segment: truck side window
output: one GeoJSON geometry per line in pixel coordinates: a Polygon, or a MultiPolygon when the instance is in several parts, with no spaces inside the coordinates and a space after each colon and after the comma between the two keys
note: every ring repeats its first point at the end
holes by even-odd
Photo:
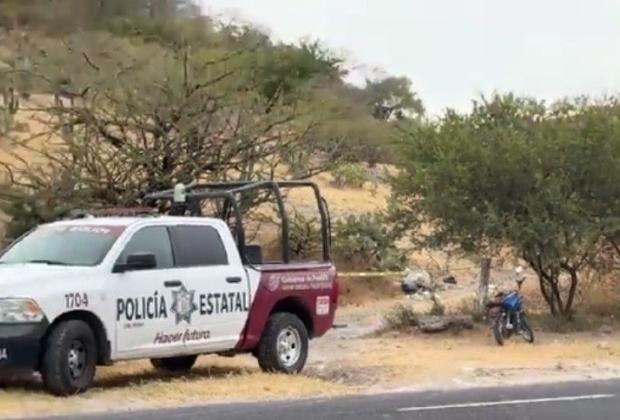
{"type": "Polygon", "coordinates": [[[223,265],[228,265],[228,257],[223,243],[217,230],[209,226],[176,226],[171,229],[171,234],[176,260],[176,267],[183,267],[223,265]]]}
{"type": "Polygon", "coordinates": [[[125,247],[118,261],[124,263],[128,255],[135,253],[151,253],[155,255],[158,269],[172,268],[174,264],[172,250],[169,235],[166,227],[160,226],[153,226],[144,228],[135,233],[125,247]]]}

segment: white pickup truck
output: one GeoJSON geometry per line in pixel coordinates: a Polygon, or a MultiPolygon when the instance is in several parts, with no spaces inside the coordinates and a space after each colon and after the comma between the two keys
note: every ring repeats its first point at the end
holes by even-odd
{"type": "Polygon", "coordinates": [[[0,371],[25,370],[39,371],[47,388],[56,395],[68,395],[83,392],[91,386],[97,365],[107,365],[119,360],[150,358],[155,369],[188,370],[195,364],[197,354],[253,352],[263,370],[296,373],[304,367],[308,351],[308,339],[323,335],[332,327],[337,303],[338,291],[335,268],[328,258],[321,261],[264,263],[259,252],[249,260],[245,252],[240,253],[239,235],[233,235],[226,222],[217,218],[160,215],[153,217],[92,217],[41,225],[15,242],[0,255],[0,371]]]}

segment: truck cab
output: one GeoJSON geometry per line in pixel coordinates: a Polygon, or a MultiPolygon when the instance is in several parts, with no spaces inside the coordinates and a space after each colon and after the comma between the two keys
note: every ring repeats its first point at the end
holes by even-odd
{"type": "Polygon", "coordinates": [[[155,193],[148,198],[152,204],[170,200],[169,214],[151,212],[147,215],[118,217],[89,216],[41,225],[13,243],[0,257],[0,370],[29,370],[41,372],[45,385],[55,395],[69,395],[85,391],[92,383],[97,365],[105,365],[121,360],[149,358],[156,369],[185,370],[192,368],[198,355],[213,353],[253,353],[263,370],[296,374],[303,369],[308,353],[308,341],[326,333],[333,325],[338,296],[336,270],[329,257],[328,217],[325,204],[317,197],[323,220],[323,261],[291,262],[284,247],[281,261],[263,261],[260,247],[245,245],[241,210],[234,199],[234,190],[268,188],[278,191],[282,186],[275,182],[259,185],[219,184],[212,186],[155,193]],[[203,197],[225,199],[221,217],[205,217],[196,210],[196,202],[203,197]],[[231,229],[230,214],[235,220],[231,229]]]}

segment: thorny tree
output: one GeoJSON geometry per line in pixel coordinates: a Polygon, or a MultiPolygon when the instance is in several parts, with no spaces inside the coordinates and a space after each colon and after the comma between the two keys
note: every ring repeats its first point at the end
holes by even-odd
{"type": "MultiPolygon", "coordinates": [[[[260,93],[260,82],[247,64],[253,50],[224,51],[194,48],[188,45],[166,48],[156,44],[134,45],[127,40],[99,34],[81,34],[49,47],[48,52],[39,58],[28,75],[54,97],[36,95],[32,98],[36,119],[45,128],[26,139],[12,141],[38,158],[26,160],[15,153],[11,162],[1,162],[11,180],[12,190],[31,197],[52,214],[61,213],[71,206],[135,205],[146,192],[171,187],[174,183],[204,180],[246,180],[271,179],[293,166],[295,175],[306,178],[325,170],[335,163],[331,156],[338,152],[340,141],[336,139],[318,140],[314,133],[322,117],[306,94],[274,94],[266,97],[260,93]],[[312,156],[298,168],[290,156],[312,156]]],[[[9,70],[4,77],[15,77],[9,70]]]]}

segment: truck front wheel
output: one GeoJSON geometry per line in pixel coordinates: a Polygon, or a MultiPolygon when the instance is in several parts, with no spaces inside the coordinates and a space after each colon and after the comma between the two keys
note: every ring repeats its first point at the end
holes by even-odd
{"type": "Polygon", "coordinates": [[[45,351],[42,362],[41,371],[43,381],[47,389],[54,394],[60,396],[66,396],[81,393],[87,390],[92,383],[95,375],[97,356],[97,348],[94,334],[90,327],[85,322],[77,320],[70,320],[59,323],[52,331],[45,343],[45,351]]]}
{"type": "Polygon", "coordinates": [[[269,318],[264,332],[256,352],[256,356],[262,370],[269,372],[280,372],[290,374],[299,373],[305,365],[308,355],[309,339],[307,329],[302,321],[296,316],[290,313],[275,313],[269,318]]]}
{"type": "Polygon", "coordinates": [[[193,366],[197,360],[197,356],[193,355],[189,356],[184,356],[168,358],[151,359],[151,364],[158,370],[172,372],[182,372],[189,371],[193,366]]]}

